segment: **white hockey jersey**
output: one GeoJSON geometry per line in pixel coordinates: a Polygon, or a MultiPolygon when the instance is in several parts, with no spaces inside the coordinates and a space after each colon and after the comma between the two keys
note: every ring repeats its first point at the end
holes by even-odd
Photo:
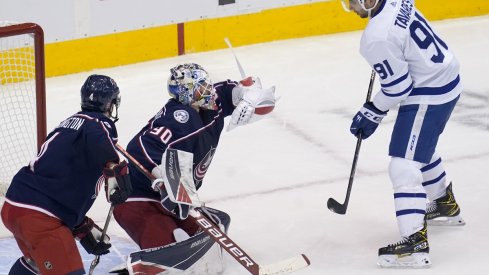
{"type": "Polygon", "coordinates": [[[448,102],[456,98],[462,90],[459,74],[459,63],[447,46],[435,32],[423,16],[414,6],[411,0],[386,0],[370,20],[362,36],[360,52],[371,66],[377,73],[380,79],[381,89],[374,97],[373,102],[375,106],[381,110],[386,111],[398,104],[402,105],[415,104],[427,104],[436,105],[448,102]]]}

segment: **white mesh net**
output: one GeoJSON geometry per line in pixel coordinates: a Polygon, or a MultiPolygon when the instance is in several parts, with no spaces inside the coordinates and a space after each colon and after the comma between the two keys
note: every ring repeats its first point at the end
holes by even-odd
{"type": "MultiPolygon", "coordinates": [[[[34,40],[32,35],[27,34],[4,37],[0,37],[0,196],[4,195],[9,185],[12,178],[19,169],[29,163],[36,155],[37,147],[36,94],[35,69],[34,40]]],[[[4,26],[11,25],[11,23],[0,22],[0,33],[4,26]]]]}

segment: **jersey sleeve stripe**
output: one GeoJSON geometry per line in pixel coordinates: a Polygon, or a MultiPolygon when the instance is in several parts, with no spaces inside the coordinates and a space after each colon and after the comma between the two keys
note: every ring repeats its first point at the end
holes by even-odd
{"type": "Polygon", "coordinates": [[[119,156],[118,155],[117,151],[114,145],[114,143],[116,143],[118,139],[119,138],[112,138],[104,123],[102,121],[98,121],[98,123],[104,131],[108,140],[109,140],[110,145],[111,145],[113,150],[115,154],[115,155],[119,156]]]}
{"type": "Polygon", "coordinates": [[[141,150],[141,151],[148,162],[154,165],[154,167],[158,166],[159,165],[152,160],[144,146],[144,144],[142,140],[142,134],[138,139],[139,146],[141,150]]]}
{"type": "Polygon", "coordinates": [[[396,94],[391,94],[387,93],[384,89],[381,89],[382,92],[385,96],[390,97],[398,97],[410,92],[413,90],[413,83],[411,83],[408,88],[401,92],[396,94]]]}
{"type": "Polygon", "coordinates": [[[390,87],[395,85],[405,80],[409,76],[409,72],[399,78],[389,83],[385,84],[381,84],[381,87],[384,88],[390,87]]]}

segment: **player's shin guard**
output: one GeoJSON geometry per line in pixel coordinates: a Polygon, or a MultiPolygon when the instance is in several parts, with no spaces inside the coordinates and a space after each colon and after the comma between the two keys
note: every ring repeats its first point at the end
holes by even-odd
{"type": "Polygon", "coordinates": [[[39,274],[39,270],[34,262],[35,261],[33,261],[24,257],[20,257],[14,264],[11,268],[8,274],[11,275],[28,275],[39,274]]]}

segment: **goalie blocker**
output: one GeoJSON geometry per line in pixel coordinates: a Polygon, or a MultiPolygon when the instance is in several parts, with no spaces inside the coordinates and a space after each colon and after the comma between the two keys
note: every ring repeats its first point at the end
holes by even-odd
{"type": "MultiPolygon", "coordinates": [[[[126,262],[120,266],[113,268],[109,273],[122,275],[123,274],[199,274],[205,275],[218,274],[222,272],[224,268],[221,249],[209,235],[202,231],[200,231],[193,236],[185,240],[160,247],[141,250],[130,254],[126,262]]],[[[230,224],[230,217],[227,213],[211,208],[204,208],[203,213],[226,233],[230,224]]]]}

